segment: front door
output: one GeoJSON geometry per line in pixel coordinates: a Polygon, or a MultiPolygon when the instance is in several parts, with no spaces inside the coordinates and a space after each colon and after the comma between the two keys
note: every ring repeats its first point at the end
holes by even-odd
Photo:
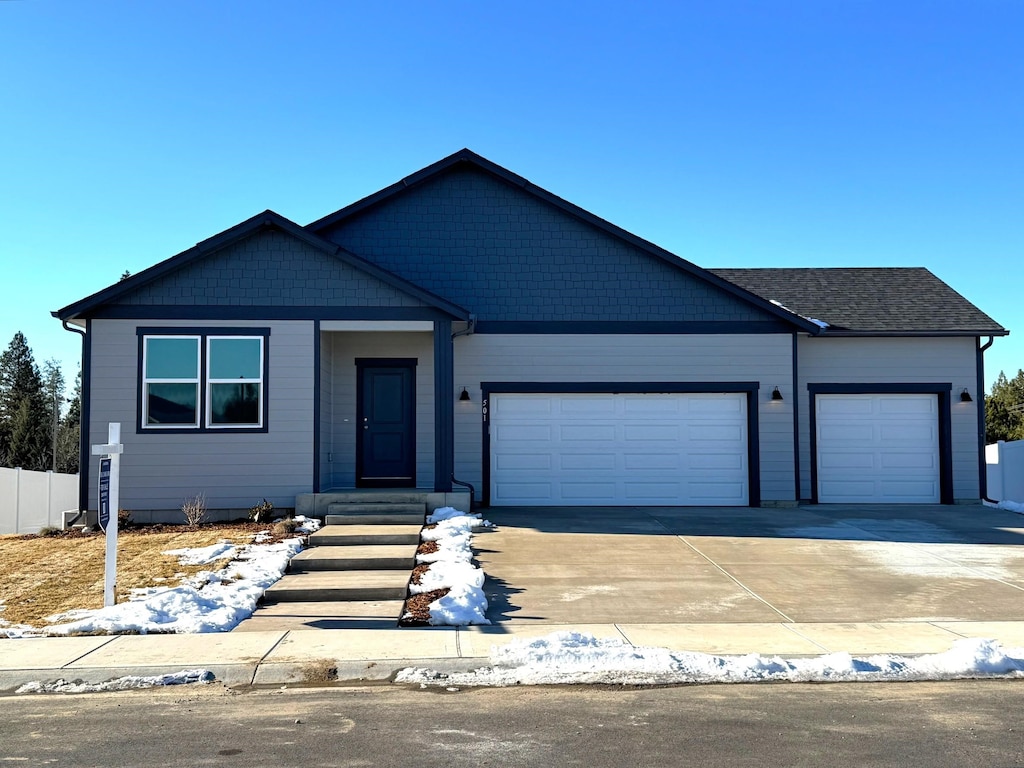
{"type": "Polygon", "coordinates": [[[358,487],[415,487],[415,360],[386,360],[365,359],[357,361],[357,482],[358,487]]]}

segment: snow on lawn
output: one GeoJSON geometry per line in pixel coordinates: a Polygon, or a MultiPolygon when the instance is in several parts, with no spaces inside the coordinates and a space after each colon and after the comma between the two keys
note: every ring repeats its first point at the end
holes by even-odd
{"type": "Polygon", "coordinates": [[[417,556],[417,564],[427,563],[431,567],[422,575],[419,584],[410,584],[410,593],[417,594],[448,588],[449,593],[429,604],[430,624],[444,626],[463,626],[473,624],[490,624],[485,615],[488,603],[482,589],[485,577],[484,571],[472,564],[472,533],[474,528],[494,526],[476,514],[469,514],[451,507],[441,507],[427,517],[426,524],[436,526],[422,530],[421,538],[425,541],[435,541],[439,547],[436,552],[417,556]]]}
{"type": "MultiPolygon", "coordinates": [[[[230,556],[234,558],[219,571],[202,571],[174,586],[162,586],[133,590],[127,602],[97,609],[79,609],[47,617],[48,625],[40,629],[0,622],[0,635],[15,637],[93,633],[203,633],[228,631],[251,615],[264,591],[282,576],[291,557],[304,547],[300,538],[292,538],[272,544],[260,543],[238,546],[225,542],[207,547],[169,551],[182,563],[203,564],[230,556]]],[[[300,524],[295,533],[309,533],[319,529],[319,521],[299,516],[294,519],[300,524]]]]}
{"type": "Polygon", "coordinates": [[[956,641],[948,652],[913,656],[875,655],[856,658],[847,653],[834,653],[808,658],[786,659],[756,655],[722,656],[631,645],[619,639],[601,639],[580,632],[557,632],[532,640],[515,640],[491,650],[491,665],[472,672],[450,673],[411,668],[398,672],[396,683],[419,683],[423,686],[494,686],[568,684],[601,684],[636,685],[695,683],[731,683],[777,681],[804,682],[855,682],[940,680],[983,677],[1024,677],[1024,648],[1004,648],[995,640],[965,639],[956,641]]]}

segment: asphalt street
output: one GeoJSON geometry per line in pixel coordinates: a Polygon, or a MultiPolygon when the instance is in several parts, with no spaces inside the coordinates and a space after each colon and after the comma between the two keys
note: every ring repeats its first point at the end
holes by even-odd
{"type": "Polygon", "coordinates": [[[0,764],[75,766],[313,766],[589,766],[921,766],[944,768],[1024,766],[1023,682],[1016,681],[962,681],[918,684],[747,685],[625,689],[592,687],[426,690],[389,686],[252,689],[239,692],[216,685],[101,694],[12,696],[0,699],[0,764]]]}

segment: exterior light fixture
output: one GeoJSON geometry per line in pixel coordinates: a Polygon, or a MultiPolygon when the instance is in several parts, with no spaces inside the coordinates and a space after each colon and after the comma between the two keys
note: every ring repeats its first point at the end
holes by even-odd
{"type": "Polygon", "coordinates": [[[773,390],[771,394],[771,401],[783,401],[784,398],[777,385],[773,390]]]}
{"type": "Polygon", "coordinates": [[[468,402],[472,400],[469,394],[466,387],[463,387],[461,393],[458,398],[460,402],[468,402]]]}
{"type": "Polygon", "coordinates": [[[960,395],[960,401],[965,403],[969,402],[973,402],[973,399],[970,394],[967,388],[963,388],[963,389],[960,395]]]}

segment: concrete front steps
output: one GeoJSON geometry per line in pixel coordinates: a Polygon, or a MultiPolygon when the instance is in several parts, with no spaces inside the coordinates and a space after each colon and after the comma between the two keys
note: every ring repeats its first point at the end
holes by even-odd
{"type": "Polygon", "coordinates": [[[267,589],[256,612],[236,627],[236,631],[330,628],[373,628],[398,625],[426,513],[426,504],[403,500],[390,503],[374,500],[369,502],[348,501],[332,503],[328,506],[326,525],[309,537],[309,546],[292,558],[286,575],[267,589]]]}

